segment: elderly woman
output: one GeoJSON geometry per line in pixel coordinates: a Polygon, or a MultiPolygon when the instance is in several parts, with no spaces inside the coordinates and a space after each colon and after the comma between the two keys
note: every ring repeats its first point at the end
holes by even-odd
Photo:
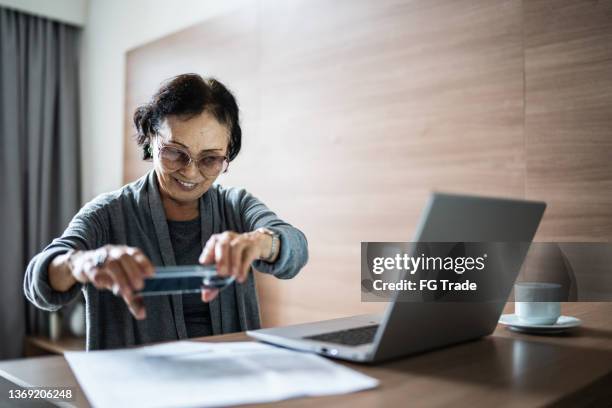
{"type": "Polygon", "coordinates": [[[238,107],[234,97],[221,82],[186,73],[171,79],[162,86],[149,103],[137,109],[134,115],[138,145],[142,147],[145,159],[153,161],[153,169],[140,179],[113,192],[102,194],[84,206],[73,219],[63,234],[30,261],[25,275],[24,288],[27,299],[40,308],[53,311],[75,299],[82,289],[86,302],[87,350],[103,349],[254,329],[260,326],[258,305],[252,268],[285,279],[294,277],[307,262],[307,242],[304,234],[279,218],[260,201],[243,189],[222,187],[213,183],[240,151],[241,137],[238,107]],[[143,278],[154,275],[154,265],[183,265],[197,264],[216,264],[219,275],[236,277],[235,282],[222,291],[202,290],[201,294],[192,294],[140,297],[134,293],[143,287],[143,278]]]}

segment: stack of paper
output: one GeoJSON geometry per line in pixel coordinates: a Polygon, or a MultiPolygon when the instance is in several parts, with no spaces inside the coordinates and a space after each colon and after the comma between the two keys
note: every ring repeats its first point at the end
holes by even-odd
{"type": "Polygon", "coordinates": [[[297,352],[253,342],[208,343],[198,342],[175,342],[161,345],[130,349],[88,352],[68,352],[65,356],[91,405],[98,407],[154,407],[219,406],[273,401],[304,396],[315,396],[345,393],[377,387],[377,380],[312,354],[297,352]]]}

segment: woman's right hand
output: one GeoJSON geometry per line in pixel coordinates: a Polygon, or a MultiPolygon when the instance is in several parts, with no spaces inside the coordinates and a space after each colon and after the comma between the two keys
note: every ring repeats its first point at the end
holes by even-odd
{"type": "Polygon", "coordinates": [[[136,319],[144,319],[146,314],[142,297],[134,294],[135,291],[140,290],[144,287],[144,278],[154,276],[154,267],[145,254],[138,248],[118,245],[107,245],[95,250],[74,252],[69,256],[68,261],[72,277],[77,281],[83,283],[89,283],[99,289],[109,289],[117,296],[121,296],[136,319]]]}

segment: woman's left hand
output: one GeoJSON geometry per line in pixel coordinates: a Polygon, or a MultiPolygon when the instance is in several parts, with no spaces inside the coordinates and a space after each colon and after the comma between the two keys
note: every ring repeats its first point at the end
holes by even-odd
{"type": "MultiPolygon", "coordinates": [[[[205,246],[199,258],[200,264],[216,264],[217,268],[217,273],[221,276],[234,276],[239,283],[243,283],[246,281],[251,263],[256,260],[264,257],[269,253],[271,245],[271,238],[267,235],[257,231],[240,234],[232,231],[227,231],[220,234],[215,234],[210,237],[205,246]]],[[[219,289],[202,289],[202,300],[205,302],[210,302],[218,295],[219,289]]]]}

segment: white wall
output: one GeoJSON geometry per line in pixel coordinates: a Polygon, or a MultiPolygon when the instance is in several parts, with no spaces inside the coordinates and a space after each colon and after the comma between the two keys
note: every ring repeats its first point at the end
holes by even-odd
{"type": "Polygon", "coordinates": [[[0,0],[0,6],[6,7],[27,13],[74,25],[81,26],[85,23],[87,12],[87,0],[0,0]]]}
{"type": "Polygon", "coordinates": [[[128,50],[173,32],[240,7],[246,1],[240,0],[90,0],[83,38],[83,50],[81,66],[82,101],[82,198],[84,203],[102,192],[110,191],[121,187],[122,183],[124,93],[125,87],[125,55],[128,50]]]}

